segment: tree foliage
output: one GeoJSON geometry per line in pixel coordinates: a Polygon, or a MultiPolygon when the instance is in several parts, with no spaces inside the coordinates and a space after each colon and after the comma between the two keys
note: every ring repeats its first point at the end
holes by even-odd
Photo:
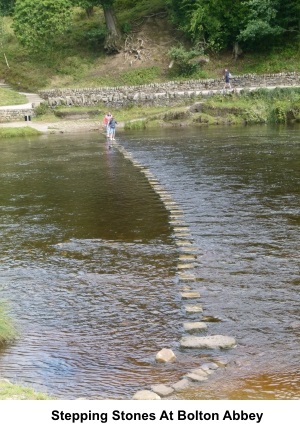
{"type": "Polygon", "coordinates": [[[3,16],[7,16],[12,14],[13,13],[13,9],[15,4],[15,0],[0,0],[0,15],[3,16]]]}
{"type": "MultiPolygon", "coordinates": [[[[0,14],[5,15],[13,13],[13,27],[18,38],[21,43],[33,50],[54,46],[59,36],[69,27],[72,10],[74,6],[83,8],[90,17],[95,9],[102,8],[106,29],[105,39],[103,35],[103,23],[98,20],[102,46],[109,53],[119,52],[122,47],[122,36],[117,18],[118,14],[124,15],[124,9],[132,8],[131,18],[134,22],[134,12],[138,11],[139,19],[142,12],[147,16],[164,8],[176,28],[181,30],[186,39],[192,42],[193,48],[216,51],[224,49],[231,49],[237,42],[244,50],[250,48],[258,50],[268,48],[277,43],[282,43],[289,34],[289,41],[300,40],[300,0],[168,0],[164,1],[159,0],[106,0],[0,0],[0,14]]],[[[131,28],[131,23],[126,21],[127,28],[131,28]]],[[[96,37],[97,32],[93,30],[96,37]]]]}
{"type": "Polygon", "coordinates": [[[54,46],[58,36],[64,33],[71,23],[72,9],[72,3],[68,0],[17,0],[14,10],[13,21],[13,27],[16,35],[21,44],[32,50],[46,49],[54,46]]]}
{"type": "Polygon", "coordinates": [[[242,28],[238,36],[238,40],[251,43],[256,42],[260,42],[263,40],[267,40],[270,38],[276,37],[284,31],[283,28],[278,25],[277,17],[279,1],[273,0],[249,0],[244,2],[245,8],[245,19],[243,20],[244,28],[242,28]]]}
{"type": "Polygon", "coordinates": [[[279,37],[284,35],[287,32],[293,32],[299,36],[300,22],[300,0],[288,0],[167,0],[168,5],[171,17],[175,25],[179,27],[190,40],[195,43],[202,43],[208,48],[218,50],[232,46],[235,42],[239,42],[248,47],[252,46],[258,48],[264,46],[270,46],[280,40],[279,37]]]}

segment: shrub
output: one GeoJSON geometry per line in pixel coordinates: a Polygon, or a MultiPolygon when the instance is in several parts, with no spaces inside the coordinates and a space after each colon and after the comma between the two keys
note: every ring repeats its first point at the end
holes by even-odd
{"type": "Polygon", "coordinates": [[[177,47],[173,47],[168,51],[168,55],[173,63],[174,71],[179,75],[186,76],[190,76],[198,71],[200,67],[201,61],[193,61],[198,57],[203,55],[203,51],[195,50],[188,50],[182,46],[177,47]]]}

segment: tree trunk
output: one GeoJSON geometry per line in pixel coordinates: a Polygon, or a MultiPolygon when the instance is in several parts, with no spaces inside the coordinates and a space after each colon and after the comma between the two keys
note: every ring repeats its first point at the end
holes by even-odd
{"type": "Polygon", "coordinates": [[[119,30],[117,22],[113,8],[109,6],[104,6],[106,7],[103,7],[105,19],[107,30],[107,34],[104,47],[107,52],[110,53],[120,52],[122,47],[122,39],[120,30],[119,30]]]}
{"type": "Polygon", "coordinates": [[[94,13],[94,9],[93,6],[89,6],[85,8],[86,14],[88,18],[91,18],[92,17],[94,13]]]}

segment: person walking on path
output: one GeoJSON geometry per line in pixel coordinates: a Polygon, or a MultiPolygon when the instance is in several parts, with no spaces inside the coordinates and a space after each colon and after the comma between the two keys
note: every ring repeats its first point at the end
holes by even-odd
{"type": "Polygon", "coordinates": [[[104,127],[106,131],[106,137],[109,137],[109,123],[112,117],[112,115],[109,111],[104,117],[103,122],[104,127]]]}
{"type": "Polygon", "coordinates": [[[231,82],[230,84],[231,75],[228,69],[224,69],[224,77],[225,81],[223,89],[229,88],[230,90],[231,88],[231,82]]]}
{"type": "Polygon", "coordinates": [[[112,116],[109,122],[109,136],[110,140],[115,140],[115,134],[117,121],[115,120],[113,116],[112,116]]]}

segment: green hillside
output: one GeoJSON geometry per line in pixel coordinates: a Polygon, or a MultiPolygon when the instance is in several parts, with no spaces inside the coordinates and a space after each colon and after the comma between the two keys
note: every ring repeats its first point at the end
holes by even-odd
{"type": "MultiPolygon", "coordinates": [[[[16,27],[17,17],[13,14],[1,17],[1,29],[0,78],[17,90],[36,91],[40,89],[64,87],[80,87],[132,85],[178,79],[220,77],[225,66],[233,70],[235,75],[246,73],[275,73],[283,71],[300,71],[299,28],[289,32],[285,31],[276,37],[266,33],[262,41],[262,36],[256,28],[257,44],[240,42],[244,52],[235,59],[232,53],[232,43],[247,27],[237,30],[237,21],[241,12],[237,7],[249,2],[231,1],[231,10],[236,10],[236,16],[227,17],[222,8],[228,7],[228,2],[214,2],[216,11],[206,10],[207,27],[203,26],[195,14],[203,1],[186,0],[186,2],[154,0],[106,0],[113,6],[121,36],[120,48],[119,52],[108,52],[105,48],[107,32],[104,10],[100,5],[106,2],[88,0],[72,1],[76,6],[71,8],[70,23],[59,33],[55,33],[56,21],[51,21],[49,29],[43,20],[43,26],[34,28],[31,20],[28,24],[28,16],[23,14],[16,27]],[[214,23],[207,20],[214,13],[214,23]],[[170,68],[171,63],[175,57],[175,65],[170,68]],[[18,39],[14,29],[18,29],[18,39]],[[40,32],[45,29],[45,34],[40,32]]],[[[16,4],[22,4],[30,9],[36,4],[47,7],[54,0],[44,0],[29,2],[29,0],[18,0],[16,4]]],[[[288,0],[286,3],[290,16],[286,16],[287,27],[295,24],[291,18],[293,12],[291,4],[288,0]]],[[[274,32],[285,23],[275,21],[264,23],[274,32]]],[[[70,0],[59,0],[59,4],[63,5],[70,0]]],[[[0,6],[4,4],[4,0],[0,0],[0,6]]],[[[279,2],[269,1],[271,5],[279,2]]]]}

